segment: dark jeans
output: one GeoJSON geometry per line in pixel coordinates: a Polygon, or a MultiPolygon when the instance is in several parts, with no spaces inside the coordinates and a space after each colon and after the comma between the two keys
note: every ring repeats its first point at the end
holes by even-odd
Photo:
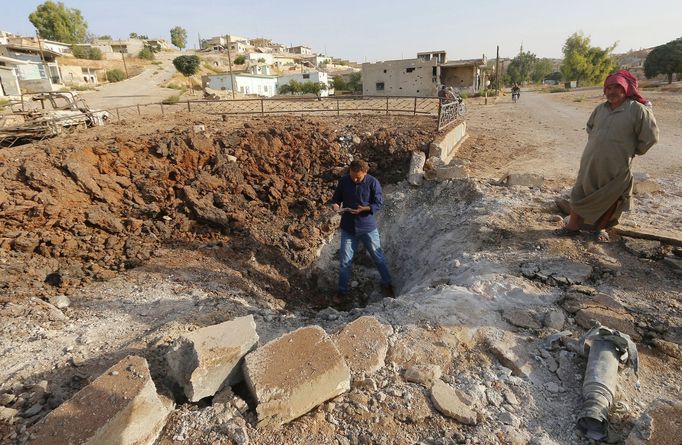
{"type": "Polygon", "coordinates": [[[340,260],[340,267],[338,287],[339,292],[344,293],[348,292],[348,285],[352,269],[352,263],[359,241],[363,243],[368,252],[372,258],[381,276],[382,285],[386,287],[391,286],[392,282],[390,274],[386,265],[385,258],[380,243],[379,231],[376,229],[371,232],[359,235],[352,235],[341,229],[341,239],[339,256],[340,260]]]}

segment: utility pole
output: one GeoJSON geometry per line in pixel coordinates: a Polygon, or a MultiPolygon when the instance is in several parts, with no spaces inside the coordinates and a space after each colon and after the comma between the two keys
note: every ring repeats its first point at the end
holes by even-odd
{"type": "Polygon", "coordinates": [[[198,33],[199,50],[202,50],[203,49],[202,44],[200,33],[198,33]]]}
{"type": "Polygon", "coordinates": [[[129,76],[126,63],[124,54],[123,47],[121,43],[121,39],[119,39],[119,43],[120,51],[122,56],[122,60],[124,65],[125,75],[126,73],[126,78],[129,78],[129,76]]]}
{"type": "Polygon", "coordinates": [[[235,98],[235,87],[236,87],[233,74],[232,67],[231,53],[230,48],[231,44],[229,35],[227,35],[227,41],[228,61],[229,69],[231,84],[232,95],[233,101],[235,98]]]}
{"type": "Polygon", "coordinates": [[[38,42],[41,61],[43,65],[45,72],[46,77],[50,86],[50,89],[52,89],[52,82],[49,70],[49,68],[45,60],[42,45],[38,31],[36,29],[36,37],[38,42]]]}
{"type": "Polygon", "coordinates": [[[496,61],[496,76],[497,92],[498,97],[500,94],[500,81],[499,62],[499,45],[497,46],[496,61]]]}

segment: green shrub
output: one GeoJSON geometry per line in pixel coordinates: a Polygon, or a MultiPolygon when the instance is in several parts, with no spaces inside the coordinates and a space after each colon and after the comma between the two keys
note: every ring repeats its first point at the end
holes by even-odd
{"type": "Polygon", "coordinates": [[[160,61],[153,61],[152,64],[156,65],[160,65],[163,63],[160,61]]]}
{"type": "Polygon", "coordinates": [[[108,70],[106,73],[107,80],[110,82],[117,82],[121,81],[125,79],[125,74],[119,69],[111,69],[113,70],[108,70]]]}
{"type": "Polygon", "coordinates": [[[102,60],[103,56],[101,50],[97,48],[85,46],[81,46],[73,45],[72,48],[72,53],[75,57],[80,59],[95,60],[102,60]]]}
{"type": "Polygon", "coordinates": [[[564,87],[556,86],[555,86],[550,88],[549,92],[552,93],[566,92],[567,91],[564,87]]]}
{"type": "Polygon", "coordinates": [[[246,61],[246,59],[244,55],[237,55],[239,56],[235,57],[234,62],[236,65],[243,65],[246,61]]]}
{"type": "Polygon", "coordinates": [[[170,105],[178,103],[180,99],[180,96],[178,95],[172,95],[162,100],[162,103],[168,105],[170,105]]]}
{"type": "Polygon", "coordinates": [[[152,61],[156,58],[155,57],[154,53],[150,47],[144,47],[138,54],[139,58],[147,60],[152,61]]]}

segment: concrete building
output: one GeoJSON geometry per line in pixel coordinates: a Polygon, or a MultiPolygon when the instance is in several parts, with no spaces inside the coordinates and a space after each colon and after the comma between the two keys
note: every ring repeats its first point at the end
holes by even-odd
{"type": "Polygon", "coordinates": [[[311,48],[304,46],[296,46],[288,48],[288,52],[295,54],[308,55],[312,55],[313,53],[311,48]]]}
{"type": "Polygon", "coordinates": [[[296,59],[292,57],[285,55],[274,54],[273,57],[274,62],[272,63],[276,66],[280,67],[290,65],[290,66],[295,65],[296,61],[296,59]]]}
{"type": "Polygon", "coordinates": [[[272,70],[270,66],[265,64],[255,64],[257,65],[252,65],[249,69],[250,74],[257,75],[263,75],[268,76],[272,75],[272,70]]]}
{"type": "Polygon", "coordinates": [[[331,56],[319,55],[314,55],[310,57],[306,57],[304,60],[310,62],[313,66],[318,67],[322,65],[329,64],[331,64],[333,59],[331,56]]]}
{"type": "Polygon", "coordinates": [[[274,64],[274,58],[273,54],[269,53],[250,52],[245,55],[247,60],[252,62],[263,63],[270,65],[274,64]]]}
{"type": "Polygon", "coordinates": [[[232,78],[233,76],[235,86],[234,90],[243,94],[253,94],[266,97],[271,97],[276,94],[277,78],[273,76],[256,75],[244,73],[239,73],[235,74],[231,77],[228,72],[223,74],[216,74],[204,76],[202,78],[203,87],[218,90],[232,90],[232,78]]]}
{"type": "Polygon", "coordinates": [[[439,82],[439,72],[438,65],[436,60],[407,59],[373,63],[366,63],[362,64],[363,95],[372,96],[416,96],[425,97],[436,96],[439,82]]]}
{"type": "Polygon", "coordinates": [[[321,97],[326,97],[334,93],[331,89],[330,80],[326,72],[315,71],[313,72],[299,73],[295,73],[279,76],[277,79],[277,90],[283,85],[288,84],[292,80],[302,83],[307,82],[320,82],[327,86],[327,89],[320,92],[321,97]]]}
{"type": "Polygon", "coordinates": [[[71,65],[60,65],[59,69],[63,83],[66,85],[79,85],[88,84],[95,85],[99,83],[99,77],[105,77],[106,70],[96,67],[86,67],[71,65]]]}
{"type": "Polygon", "coordinates": [[[417,53],[417,58],[425,61],[436,60],[440,64],[445,63],[446,59],[446,51],[442,50],[438,50],[440,51],[422,52],[417,53]]]}
{"type": "Polygon", "coordinates": [[[446,51],[419,52],[416,59],[398,60],[373,63],[366,63],[362,65],[363,95],[394,96],[415,96],[428,97],[437,95],[437,90],[440,85],[450,86],[462,91],[478,92],[484,85],[484,71],[487,61],[484,55],[481,59],[447,61],[446,51]]]}
{"type": "Polygon", "coordinates": [[[447,62],[440,64],[440,76],[441,84],[453,87],[461,91],[467,90],[472,92],[476,92],[485,88],[482,70],[486,67],[487,61],[484,55],[481,59],[460,60],[447,62]]]}
{"type": "Polygon", "coordinates": [[[19,96],[21,93],[21,91],[18,78],[15,71],[14,67],[8,66],[0,65],[0,97],[11,96],[19,96]]]}
{"type": "MultiPolygon", "coordinates": [[[[59,68],[56,59],[60,54],[44,48],[41,52],[39,47],[27,46],[8,43],[0,46],[0,66],[6,67],[3,76],[7,83],[7,89],[14,91],[14,81],[8,73],[7,68],[11,69],[16,77],[20,90],[19,94],[43,91],[51,91],[62,84],[59,68]]],[[[5,81],[3,79],[3,88],[5,88],[5,81]]]]}

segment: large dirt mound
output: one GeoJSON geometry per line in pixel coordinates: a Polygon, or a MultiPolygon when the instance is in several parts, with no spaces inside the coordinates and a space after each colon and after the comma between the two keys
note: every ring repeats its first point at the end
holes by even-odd
{"type": "Polygon", "coordinates": [[[374,173],[385,182],[394,182],[405,177],[411,151],[425,149],[434,136],[432,119],[389,117],[346,117],[336,120],[295,117],[249,119],[236,122],[211,121],[199,126],[185,124],[128,138],[125,124],[93,131],[73,139],[56,139],[42,144],[5,150],[0,153],[0,250],[0,283],[6,298],[67,292],[70,288],[95,279],[105,279],[148,260],[160,243],[215,243],[232,248],[234,262],[257,254],[289,276],[310,265],[321,242],[336,228],[324,206],[349,161],[356,155],[368,160],[374,173]]]}

